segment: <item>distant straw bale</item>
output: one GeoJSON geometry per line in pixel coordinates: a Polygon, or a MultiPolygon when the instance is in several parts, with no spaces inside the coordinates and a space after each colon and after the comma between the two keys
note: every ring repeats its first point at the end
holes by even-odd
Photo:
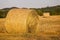
{"type": "Polygon", "coordinates": [[[49,17],[50,15],[50,13],[49,12],[45,12],[44,14],[43,12],[43,17],[49,17]]]}
{"type": "Polygon", "coordinates": [[[38,19],[38,15],[34,10],[24,9],[11,9],[8,13],[6,19],[5,26],[8,33],[22,33],[31,32],[31,33],[35,32],[38,22],[37,23],[38,19]]]}

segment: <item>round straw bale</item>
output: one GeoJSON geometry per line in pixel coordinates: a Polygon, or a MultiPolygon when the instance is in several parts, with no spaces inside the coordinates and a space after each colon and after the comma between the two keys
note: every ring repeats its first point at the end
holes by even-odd
{"type": "Polygon", "coordinates": [[[45,12],[44,14],[43,12],[43,17],[46,18],[46,17],[50,17],[50,13],[49,12],[45,12]]]}
{"type": "Polygon", "coordinates": [[[5,26],[8,33],[22,33],[31,32],[35,32],[35,30],[37,26],[38,22],[37,23],[38,19],[38,15],[34,10],[24,9],[11,9],[8,13],[6,19],[5,26]]]}

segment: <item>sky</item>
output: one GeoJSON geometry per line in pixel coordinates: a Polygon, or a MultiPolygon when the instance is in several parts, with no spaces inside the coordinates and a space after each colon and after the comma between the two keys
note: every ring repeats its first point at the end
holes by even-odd
{"type": "Polygon", "coordinates": [[[47,7],[53,6],[60,5],[60,0],[1,0],[0,3],[0,8],[5,8],[12,7],[16,7],[23,8],[21,7],[32,8],[40,8],[45,7],[49,6],[47,7]]]}

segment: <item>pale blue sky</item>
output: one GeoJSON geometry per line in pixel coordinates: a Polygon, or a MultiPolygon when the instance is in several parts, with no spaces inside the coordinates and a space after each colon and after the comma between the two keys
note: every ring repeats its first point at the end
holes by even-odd
{"type": "Polygon", "coordinates": [[[20,7],[21,9],[21,7],[34,8],[38,8],[50,6],[60,5],[60,0],[0,0],[0,8],[4,8],[11,7],[20,7]]]}

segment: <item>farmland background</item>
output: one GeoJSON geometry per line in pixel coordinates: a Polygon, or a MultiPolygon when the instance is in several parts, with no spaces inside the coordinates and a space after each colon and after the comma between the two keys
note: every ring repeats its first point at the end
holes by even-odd
{"type": "MultiPolygon", "coordinates": [[[[4,27],[5,19],[7,15],[7,14],[9,11],[10,10],[14,8],[18,8],[16,7],[6,8],[0,9],[0,40],[60,40],[60,5],[58,5],[56,6],[43,8],[30,8],[29,9],[34,10],[38,13],[39,17],[39,25],[37,31],[37,35],[29,33],[23,34],[22,35],[16,34],[10,34],[6,33],[5,29],[3,29],[4,27]],[[45,17],[43,15],[44,12],[49,12],[51,16],[45,17]]],[[[28,8],[21,8],[24,9],[28,9],[28,8]]]]}

